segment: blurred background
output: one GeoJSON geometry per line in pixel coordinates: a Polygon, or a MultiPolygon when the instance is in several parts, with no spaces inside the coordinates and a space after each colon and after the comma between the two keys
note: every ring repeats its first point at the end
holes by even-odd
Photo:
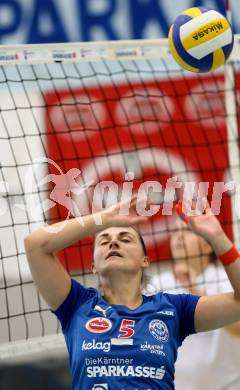
{"type": "MultiPolygon", "coordinates": [[[[95,41],[161,38],[167,37],[170,25],[179,13],[184,9],[196,6],[204,6],[217,10],[225,15],[225,0],[110,0],[0,0],[0,45],[30,44],[95,41]]],[[[9,361],[2,359],[0,365],[0,390],[30,390],[35,389],[58,390],[70,389],[71,381],[66,354],[59,354],[57,350],[46,358],[46,354],[39,354],[9,361]]],[[[240,33],[240,23],[239,0],[231,0],[231,6],[233,21],[233,27],[235,34],[240,33]]],[[[34,290],[29,289],[25,301],[36,299],[34,290]]],[[[8,296],[9,301],[16,299],[17,294],[13,290],[12,297],[8,296]]],[[[50,316],[48,320],[49,328],[51,334],[51,321],[50,316]]],[[[52,102],[54,96],[48,95],[48,99],[52,102]]],[[[60,77],[56,70],[56,78],[60,77]]],[[[225,170],[226,166],[218,168],[225,170]]],[[[210,86],[211,80],[207,80],[210,86]]],[[[92,284],[90,278],[88,283],[92,284]]],[[[45,308],[43,302],[41,307],[45,308]]]]}
{"type": "MultiPolygon", "coordinates": [[[[1,0],[0,5],[1,20],[0,25],[0,44],[47,43],[110,40],[135,39],[162,38],[168,35],[169,26],[178,14],[184,9],[196,6],[204,6],[217,10],[225,15],[225,0],[70,0],[66,1],[58,0],[1,0]]],[[[233,25],[235,33],[240,33],[240,25],[239,0],[232,0],[231,5],[233,17],[233,25]]]]}

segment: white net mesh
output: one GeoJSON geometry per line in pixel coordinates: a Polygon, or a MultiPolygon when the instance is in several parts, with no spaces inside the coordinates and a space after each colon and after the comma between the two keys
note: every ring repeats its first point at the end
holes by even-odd
{"type": "MultiPolygon", "coordinates": [[[[240,82],[237,43],[237,37],[231,64],[217,72],[205,75],[190,74],[180,69],[169,55],[166,41],[135,41],[93,44],[11,47],[2,48],[0,60],[0,195],[0,238],[1,242],[0,275],[0,328],[1,358],[24,353],[25,346],[30,351],[42,350],[41,345],[55,346],[55,335],[60,331],[58,323],[38,294],[33,284],[25,257],[23,241],[28,232],[40,226],[65,218],[69,211],[85,214],[89,212],[95,184],[104,180],[113,180],[121,191],[128,171],[133,173],[135,190],[146,180],[158,180],[165,189],[168,178],[177,176],[182,182],[209,182],[209,198],[213,194],[213,182],[239,182],[238,127],[239,91],[240,82]],[[67,187],[56,181],[64,174],[77,167],[74,184],[67,187]],[[57,204],[53,191],[57,187],[66,194],[65,203],[57,204]],[[80,187],[91,180],[95,182],[87,191],[79,192],[80,187]],[[69,197],[72,201],[70,209],[69,197]]],[[[154,262],[154,272],[160,272],[162,261],[171,258],[168,242],[169,235],[175,228],[176,216],[159,215],[143,228],[142,232],[150,254],[154,262]]],[[[80,245],[76,245],[58,255],[64,265],[85,285],[98,286],[98,282],[91,274],[91,240],[84,240],[80,245]]],[[[239,242],[238,216],[233,209],[234,191],[223,195],[221,207],[221,220],[227,232],[239,242]]],[[[156,199],[162,204],[163,194],[156,199]]],[[[182,195],[182,188],[173,200],[182,195]]]]}

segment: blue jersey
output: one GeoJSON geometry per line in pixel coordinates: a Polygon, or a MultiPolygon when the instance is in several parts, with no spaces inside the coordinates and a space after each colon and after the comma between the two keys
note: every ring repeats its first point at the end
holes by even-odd
{"type": "Polygon", "coordinates": [[[194,312],[199,297],[188,294],[170,294],[160,293],[150,296],[143,296],[143,302],[138,308],[133,310],[121,305],[110,305],[96,289],[84,287],[72,279],[71,291],[65,301],[55,312],[61,323],[67,346],[69,351],[73,390],[149,390],[162,389],[167,390],[174,389],[174,365],[177,355],[177,350],[186,336],[195,332],[194,325],[194,312]]]}

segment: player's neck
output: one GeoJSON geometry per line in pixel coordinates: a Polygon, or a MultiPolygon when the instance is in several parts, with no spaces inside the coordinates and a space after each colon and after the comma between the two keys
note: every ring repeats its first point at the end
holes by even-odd
{"type": "Polygon", "coordinates": [[[119,282],[107,281],[103,281],[102,287],[103,287],[104,298],[109,304],[116,305],[122,305],[127,307],[132,310],[135,309],[142,304],[142,298],[141,289],[138,281],[133,279],[132,277],[131,281],[125,278],[124,282],[117,281],[119,282]]]}

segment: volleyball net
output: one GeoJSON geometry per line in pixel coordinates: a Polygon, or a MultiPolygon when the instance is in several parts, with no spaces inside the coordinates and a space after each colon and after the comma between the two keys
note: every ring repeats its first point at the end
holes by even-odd
{"type": "MultiPolygon", "coordinates": [[[[26,260],[23,243],[25,235],[38,227],[74,216],[80,216],[92,212],[93,199],[97,210],[116,201],[124,194],[144,188],[148,191],[149,198],[160,205],[160,211],[140,228],[156,274],[170,257],[169,236],[176,228],[177,215],[173,211],[175,202],[186,194],[208,196],[209,201],[215,199],[215,213],[219,207],[221,221],[228,235],[240,245],[237,205],[239,194],[238,186],[240,171],[238,136],[240,75],[239,62],[239,37],[236,37],[234,50],[229,63],[218,71],[204,75],[192,74],[181,69],[170,56],[166,40],[146,40],[77,44],[2,47],[0,53],[0,244],[0,359],[62,346],[59,325],[35,289],[26,260]],[[159,191],[149,184],[154,182],[159,191]]],[[[91,274],[92,240],[88,238],[59,253],[60,260],[69,272],[86,286],[98,287],[98,280],[91,274]]]]}

